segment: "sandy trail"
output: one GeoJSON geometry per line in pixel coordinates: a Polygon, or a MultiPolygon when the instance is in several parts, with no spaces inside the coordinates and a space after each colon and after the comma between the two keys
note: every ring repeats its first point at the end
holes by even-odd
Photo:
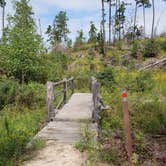
{"type": "Polygon", "coordinates": [[[84,163],[86,159],[85,158],[80,152],[73,147],[73,145],[65,144],[61,144],[54,141],[49,141],[46,143],[46,147],[43,150],[39,151],[35,158],[31,160],[24,163],[23,165],[26,166],[82,166],[84,163]]]}

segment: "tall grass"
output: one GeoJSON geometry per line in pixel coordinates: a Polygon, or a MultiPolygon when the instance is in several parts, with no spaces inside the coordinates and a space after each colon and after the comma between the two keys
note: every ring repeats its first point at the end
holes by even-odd
{"type": "Polygon", "coordinates": [[[31,140],[38,131],[42,125],[45,119],[45,109],[31,110],[25,109],[27,108],[22,108],[22,111],[18,111],[17,108],[6,108],[0,117],[0,166],[12,166],[17,165],[19,160],[20,156],[26,152],[26,147],[27,143],[31,140]]]}

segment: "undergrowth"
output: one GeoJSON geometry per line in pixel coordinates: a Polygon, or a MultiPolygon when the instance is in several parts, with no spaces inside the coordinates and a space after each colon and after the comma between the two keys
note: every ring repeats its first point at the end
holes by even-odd
{"type": "Polygon", "coordinates": [[[27,151],[26,147],[27,145],[32,139],[42,126],[45,119],[45,113],[44,109],[29,110],[25,108],[22,108],[22,110],[18,110],[18,109],[14,107],[12,108],[5,108],[1,114],[0,119],[0,165],[3,166],[11,166],[18,165],[19,160],[22,155],[27,151]]]}

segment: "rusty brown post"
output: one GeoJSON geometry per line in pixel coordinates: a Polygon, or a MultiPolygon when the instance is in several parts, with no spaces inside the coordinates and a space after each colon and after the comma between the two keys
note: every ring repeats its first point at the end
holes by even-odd
{"type": "Polygon", "coordinates": [[[129,114],[128,105],[127,96],[127,92],[125,89],[122,94],[123,104],[123,115],[124,125],[126,140],[126,148],[128,155],[130,166],[132,165],[132,143],[131,132],[130,125],[129,114]]]}

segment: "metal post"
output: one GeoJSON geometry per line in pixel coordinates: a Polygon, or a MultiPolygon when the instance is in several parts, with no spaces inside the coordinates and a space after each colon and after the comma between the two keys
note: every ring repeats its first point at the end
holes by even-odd
{"type": "Polygon", "coordinates": [[[132,143],[131,132],[130,125],[129,114],[128,105],[127,96],[127,92],[125,89],[122,94],[123,104],[123,116],[124,124],[126,139],[126,148],[128,155],[130,165],[132,165],[132,143]]]}

